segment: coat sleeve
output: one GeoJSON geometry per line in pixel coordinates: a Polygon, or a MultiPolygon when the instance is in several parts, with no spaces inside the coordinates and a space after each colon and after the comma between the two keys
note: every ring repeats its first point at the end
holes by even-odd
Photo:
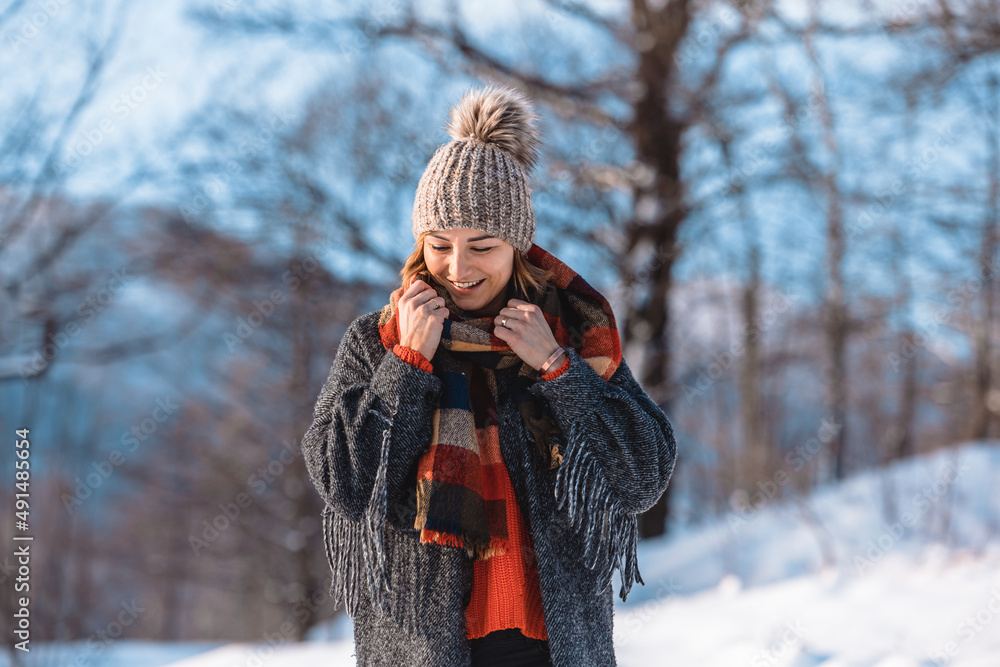
{"type": "Polygon", "coordinates": [[[382,349],[378,350],[366,349],[360,317],[350,325],[342,340],[326,381],[315,404],[312,423],[303,437],[302,448],[307,469],[315,487],[326,502],[338,514],[357,520],[378,502],[397,497],[410,466],[429,444],[431,415],[441,389],[441,379],[382,349]]]}
{"type": "Polygon", "coordinates": [[[341,342],[328,377],[315,404],[312,422],[302,439],[302,451],[310,478],[325,502],[322,519],[325,550],[332,574],[330,593],[337,609],[343,600],[350,616],[356,619],[361,603],[361,591],[367,588],[375,605],[384,612],[388,608],[389,576],[386,565],[385,528],[389,502],[395,502],[413,463],[430,444],[432,409],[437,405],[441,379],[385,350],[376,332],[364,328],[373,326],[372,319],[363,316],[352,323],[341,342]]]}
{"type": "Polygon", "coordinates": [[[622,573],[623,583],[621,598],[625,600],[633,579],[640,581],[636,559],[637,515],[651,508],[667,488],[676,463],[676,443],[671,423],[663,412],[649,397],[634,378],[624,359],[607,382],[573,349],[569,348],[570,366],[554,379],[536,381],[529,390],[547,402],[564,436],[565,452],[556,474],[555,495],[560,509],[565,507],[576,530],[583,533],[585,541],[584,561],[592,568],[603,562],[608,582],[616,565],[622,573]],[[605,538],[605,522],[610,522],[610,534],[605,538]]]}
{"type": "Polygon", "coordinates": [[[663,412],[638,385],[624,359],[608,382],[604,380],[573,349],[569,349],[570,367],[555,379],[534,383],[532,392],[545,398],[563,432],[569,435],[567,457],[575,444],[581,447],[596,465],[614,497],[629,513],[642,513],[651,508],[665,491],[673,472],[676,456],[676,446],[672,426],[663,412]]]}

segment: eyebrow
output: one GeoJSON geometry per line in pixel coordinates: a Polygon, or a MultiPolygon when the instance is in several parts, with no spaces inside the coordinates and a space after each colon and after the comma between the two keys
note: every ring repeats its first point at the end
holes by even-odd
{"type": "MultiPolygon", "coordinates": [[[[497,238],[491,235],[481,235],[466,240],[469,242],[474,242],[485,239],[492,239],[497,238]]],[[[429,235],[444,241],[448,241],[448,239],[439,235],[435,234],[429,235]]]]}

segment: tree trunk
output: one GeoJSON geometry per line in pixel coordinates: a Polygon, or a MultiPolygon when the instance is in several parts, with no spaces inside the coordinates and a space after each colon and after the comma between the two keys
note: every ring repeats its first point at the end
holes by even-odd
{"type": "MultiPolygon", "coordinates": [[[[623,344],[634,343],[644,351],[639,380],[652,399],[670,415],[669,399],[675,394],[670,386],[669,325],[669,297],[672,285],[671,274],[678,231],[686,216],[684,192],[679,175],[680,140],[686,125],[669,115],[668,94],[674,70],[674,57],[691,21],[688,0],[675,0],[658,9],[648,6],[645,0],[633,0],[631,17],[638,41],[653,45],[639,52],[636,80],[641,94],[633,103],[633,117],[628,126],[643,175],[633,187],[635,217],[625,228],[626,242],[622,273],[625,290],[631,297],[627,306],[623,344]]],[[[666,533],[671,484],[658,503],[641,517],[640,526],[644,538],[666,533]]]]}
{"type": "MultiPolygon", "coordinates": [[[[896,355],[897,370],[902,370],[903,374],[900,385],[900,409],[889,440],[888,460],[909,458],[915,453],[913,427],[916,410],[917,388],[917,372],[919,359],[912,320],[913,293],[912,284],[905,264],[909,246],[905,211],[902,220],[897,216],[893,239],[893,263],[894,275],[900,276],[900,302],[903,312],[904,329],[899,338],[900,348],[904,353],[896,355]],[[913,351],[909,356],[905,352],[913,351]]],[[[913,143],[915,138],[913,98],[907,94],[907,108],[905,134],[908,145],[908,152],[912,157],[914,153],[913,143]]],[[[904,192],[911,192],[914,185],[913,179],[907,174],[904,192]]]]}
{"type": "Polygon", "coordinates": [[[992,341],[991,330],[994,314],[995,268],[1000,220],[1000,150],[997,125],[1000,121],[1000,99],[998,95],[998,78],[991,72],[988,76],[988,97],[994,105],[994,121],[986,130],[994,134],[988,142],[991,146],[990,191],[990,208],[984,221],[980,251],[979,266],[975,279],[981,280],[982,313],[979,318],[975,318],[975,309],[971,309],[973,318],[973,343],[975,358],[973,386],[974,390],[972,416],[968,437],[972,439],[986,439],[989,435],[991,422],[997,409],[995,393],[992,397],[992,341]]]}
{"type": "Polygon", "coordinates": [[[843,225],[843,217],[838,179],[841,161],[835,131],[835,124],[831,108],[826,97],[826,86],[813,41],[815,26],[818,21],[818,4],[811,2],[812,24],[803,32],[803,43],[815,72],[813,88],[825,147],[829,155],[829,165],[821,169],[820,183],[827,202],[826,221],[826,285],[823,301],[823,323],[827,352],[827,401],[831,418],[836,426],[829,445],[830,449],[827,459],[831,463],[833,480],[842,480],[846,473],[846,374],[847,310],[843,269],[846,242],[843,225]]]}
{"type": "MultiPolygon", "coordinates": [[[[743,362],[740,366],[741,427],[743,434],[745,470],[740,485],[750,493],[758,481],[763,481],[770,476],[770,453],[765,439],[762,412],[761,387],[762,375],[760,366],[759,331],[757,324],[759,316],[760,265],[760,247],[753,238],[749,244],[749,280],[743,291],[742,307],[743,323],[743,362]]],[[[751,224],[745,216],[743,221],[749,230],[751,224]]]]}

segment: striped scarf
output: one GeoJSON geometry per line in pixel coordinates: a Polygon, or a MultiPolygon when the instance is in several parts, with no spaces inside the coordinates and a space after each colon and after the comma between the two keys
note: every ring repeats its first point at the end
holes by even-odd
{"type": "MultiPolygon", "coordinates": [[[[425,275],[423,279],[444,298],[449,312],[433,362],[434,374],[442,379],[442,393],[432,418],[432,434],[429,448],[419,458],[417,472],[417,515],[414,527],[421,530],[420,541],[465,548],[471,558],[485,559],[505,553],[508,539],[506,506],[497,469],[505,465],[499,447],[497,370],[514,369],[513,396],[525,424],[536,440],[537,464],[543,469],[558,467],[562,458],[552,437],[560,432],[548,405],[527,391],[540,373],[521,360],[504,341],[493,335],[494,317],[471,317],[456,306],[447,289],[425,275]]],[[[531,264],[553,271],[547,286],[529,296],[510,282],[507,295],[540,306],[559,346],[573,348],[607,382],[622,360],[618,330],[610,303],[575,271],[536,244],[526,254],[531,264]]],[[[381,311],[379,326],[381,341],[388,351],[401,340],[396,306],[405,288],[397,288],[381,311]]]]}

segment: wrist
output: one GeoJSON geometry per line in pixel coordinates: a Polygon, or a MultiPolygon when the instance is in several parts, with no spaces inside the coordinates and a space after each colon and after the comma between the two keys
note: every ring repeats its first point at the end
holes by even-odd
{"type": "Polygon", "coordinates": [[[433,366],[427,356],[422,352],[401,344],[397,344],[392,348],[393,353],[401,359],[411,365],[433,374],[433,366]]]}
{"type": "Polygon", "coordinates": [[[565,350],[560,346],[552,353],[539,369],[539,373],[543,375],[558,367],[562,362],[565,355],[565,350]]]}
{"type": "Polygon", "coordinates": [[[425,350],[420,348],[418,345],[411,341],[400,341],[399,344],[403,347],[410,349],[421,354],[429,360],[433,355],[433,353],[429,354],[425,350]]]}

